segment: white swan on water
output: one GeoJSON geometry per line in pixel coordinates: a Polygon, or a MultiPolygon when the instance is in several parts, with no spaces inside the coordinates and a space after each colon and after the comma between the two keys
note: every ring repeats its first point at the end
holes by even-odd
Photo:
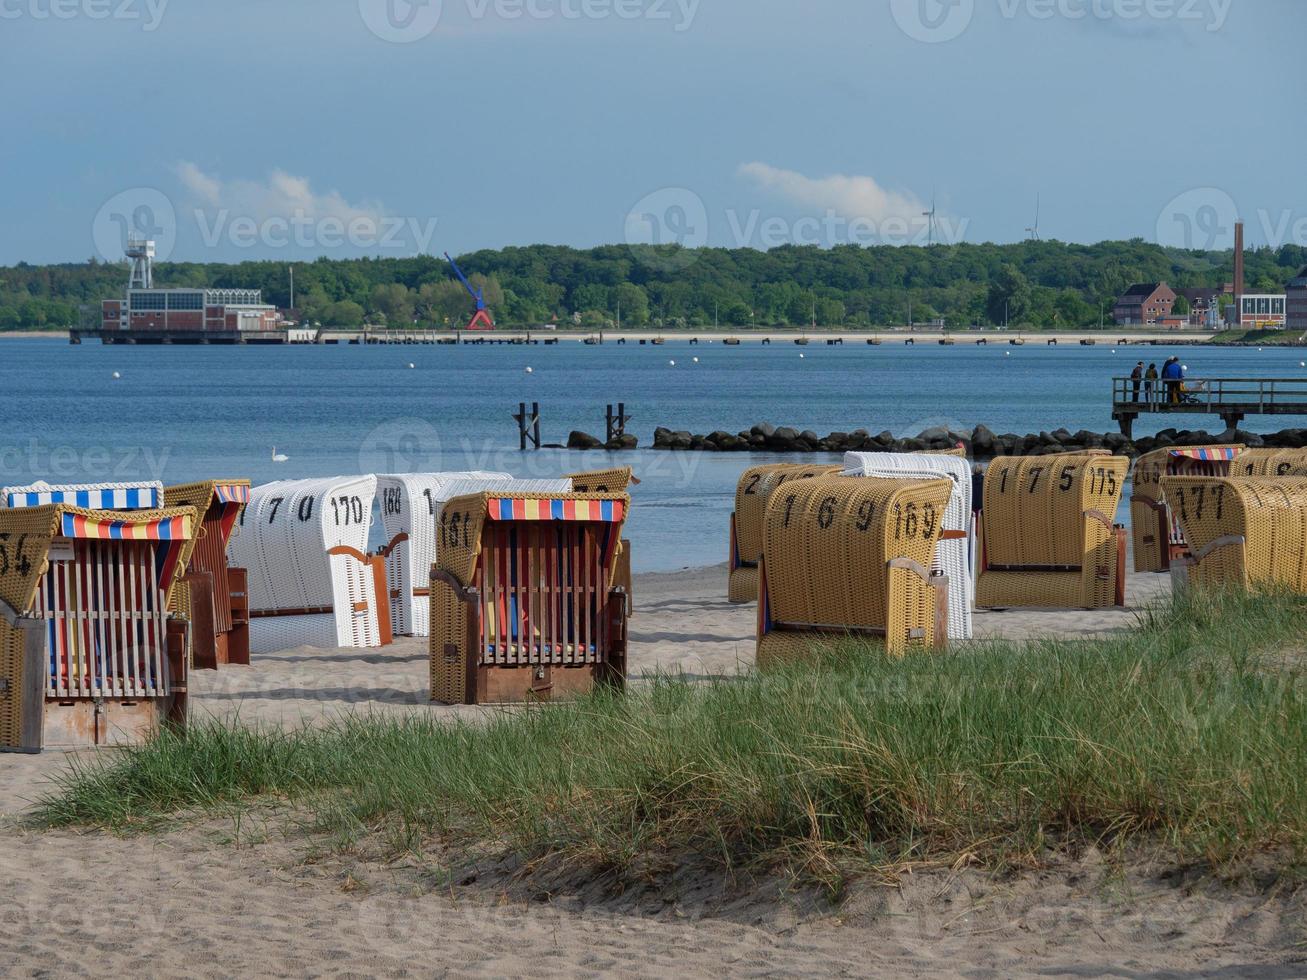
{"type": "Polygon", "coordinates": [[[284,454],[278,454],[274,445],[272,448],[272,461],[275,463],[283,463],[288,461],[289,457],[284,454]]]}

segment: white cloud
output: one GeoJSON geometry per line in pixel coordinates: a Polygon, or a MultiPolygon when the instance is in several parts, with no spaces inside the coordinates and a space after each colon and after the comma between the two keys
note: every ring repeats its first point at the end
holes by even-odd
{"type": "Polygon", "coordinates": [[[878,223],[895,218],[917,221],[928,207],[914,195],[886,190],[874,178],[867,176],[834,175],[820,178],[812,178],[798,172],[780,169],[758,161],[740,165],[739,174],[752,180],[760,187],[803,207],[830,211],[848,220],[862,219],[878,223]]]}
{"type": "Polygon", "coordinates": [[[380,223],[387,213],[378,202],[350,203],[336,189],[325,193],[314,192],[308,178],[295,176],[280,170],[273,170],[265,181],[241,179],[227,181],[204,172],[194,163],[183,161],[177,167],[177,174],[184,187],[208,208],[225,210],[233,214],[261,221],[270,219],[300,217],[312,221],[335,217],[346,224],[357,219],[380,223]]]}

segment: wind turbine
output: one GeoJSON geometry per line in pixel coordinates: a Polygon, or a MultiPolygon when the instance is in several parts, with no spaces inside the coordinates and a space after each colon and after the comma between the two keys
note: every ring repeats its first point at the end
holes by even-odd
{"type": "Polygon", "coordinates": [[[930,210],[922,213],[922,216],[927,217],[928,221],[928,245],[934,245],[935,221],[937,212],[935,191],[933,188],[930,210]]]}
{"type": "Polygon", "coordinates": [[[1036,211],[1034,223],[1033,227],[1028,227],[1026,230],[1029,238],[1035,241],[1040,241],[1039,226],[1041,203],[1040,195],[1037,193],[1036,211]]]}

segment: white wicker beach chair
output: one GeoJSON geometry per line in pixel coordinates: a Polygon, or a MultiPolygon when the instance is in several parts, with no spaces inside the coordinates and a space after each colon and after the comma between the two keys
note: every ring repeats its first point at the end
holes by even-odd
{"type": "Polygon", "coordinates": [[[384,577],[367,551],[377,479],[372,475],[270,483],[253,489],[228,553],[231,563],[248,569],[252,653],[264,653],[300,646],[325,647],[376,647],[388,642],[388,630],[383,629],[381,604],[386,602],[384,577]]]}
{"type": "Polygon", "coordinates": [[[847,453],[844,462],[844,476],[899,478],[907,476],[934,480],[944,475],[953,481],[954,486],[945,517],[945,529],[937,546],[933,570],[942,572],[949,578],[949,614],[948,635],[950,639],[969,639],[973,636],[972,613],[975,596],[975,538],[972,505],[971,464],[965,458],[926,454],[847,453]]]}
{"type": "Polygon", "coordinates": [[[151,510],[162,508],[164,501],[163,484],[157,480],[119,483],[51,484],[39,482],[26,486],[6,487],[0,490],[0,507],[14,508],[35,507],[53,504],[66,504],[83,508],[120,511],[151,510]]]}
{"type": "Polygon", "coordinates": [[[552,493],[571,492],[571,481],[565,480],[518,481],[508,473],[467,472],[457,473],[382,475],[377,477],[386,544],[382,551],[385,558],[392,626],[395,635],[428,636],[430,617],[429,584],[432,567],[437,557],[437,530],[442,503],[455,497],[490,490],[500,490],[523,493],[552,493]]]}

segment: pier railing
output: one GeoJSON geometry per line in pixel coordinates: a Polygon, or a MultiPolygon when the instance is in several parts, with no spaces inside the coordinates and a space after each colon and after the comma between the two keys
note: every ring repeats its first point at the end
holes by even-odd
{"type": "Polygon", "coordinates": [[[1307,415],[1307,378],[1186,378],[1178,384],[1163,379],[1142,381],[1127,377],[1113,379],[1113,417],[1121,423],[1123,433],[1130,436],[1130,427],[1134,419],[1143,414],[1212,414],[1220,416],[1232,428],[1249,415],[1307,415]]]}

